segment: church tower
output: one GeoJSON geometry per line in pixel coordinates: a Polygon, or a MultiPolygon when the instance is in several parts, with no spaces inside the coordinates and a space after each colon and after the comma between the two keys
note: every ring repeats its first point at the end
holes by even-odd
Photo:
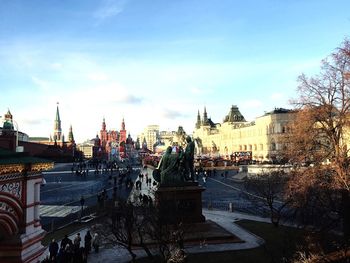
{"type": "Polygon", "coordinates": [[[57,102],[56,117],[54,124],[54,140],[57,141],[61,141],[62,138],[61,137],[62,131],[61,126],[61,122],[59,112],[58,104],[57,102]]]}

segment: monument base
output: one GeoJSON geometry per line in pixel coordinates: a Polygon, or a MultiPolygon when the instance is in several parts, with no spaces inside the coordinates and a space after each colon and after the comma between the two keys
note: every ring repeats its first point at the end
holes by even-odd
{"type": "Polygon", "coordinates": [[[155,193],[155,203],[157,207],[159,207],[162,218],[168,223],[177,223],[181,222],[186,223],[194,223],[205,222],[205,218],[202,213],[202,201],[201,194],[206,189],[198,185],[198,183],[190,182],[192,183],[185,184],[181,186],[163,186],[159,187],[155,193]]]}

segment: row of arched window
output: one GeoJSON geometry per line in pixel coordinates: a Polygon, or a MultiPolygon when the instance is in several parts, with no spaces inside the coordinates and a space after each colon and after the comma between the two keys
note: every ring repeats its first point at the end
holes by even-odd
{"type": "Polygon", "coordinates": [[[270,134],[283,133],[290,133],[290,127],[289,127],[286,125],[284,125],[276,127],[275,124],[270,124],[266,126],[266,134],[270,134]]]}

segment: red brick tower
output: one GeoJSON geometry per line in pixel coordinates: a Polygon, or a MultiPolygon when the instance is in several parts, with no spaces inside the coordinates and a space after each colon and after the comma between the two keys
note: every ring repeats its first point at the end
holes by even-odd
{"type": "Polygon", "coordinates": [[[102,129],[100,131],[100,146],[103,148],[105,148],[108,138],[107,133],[106,127],[105,118],[103,118],[102,127],[102,129]]]}
{"type": "Polygon", "coordinates": [[[124,118],[123,118],[121,126],[120,135],[119,143],[123,142],[125,143],[127,138],[126,133],[125,127],[125,123],[124,118]]]}

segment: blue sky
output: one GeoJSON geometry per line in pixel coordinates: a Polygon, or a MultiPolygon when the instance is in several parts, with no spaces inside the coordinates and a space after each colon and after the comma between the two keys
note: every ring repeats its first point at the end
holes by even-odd
{"type": "Polygon", "coordinates": [[[94,137],[101,127],[102,118],[106,117],[107,129],[120,129],[121,118],[125,118],[127,130],[135,137],[147,124],[159,124],[162,130],[175,130],[181,124],[188,133],[192,133],[198,109],[202,112],[205,105],[214,122],[221,122],[233,103],[238,106],[246,119],[251,120],[276,107],[290,107],[288,100],[296,96],[297,78],[301,73],[314,74],[318,72],[321,60],[329,55],[349,35],[350,23],[350,0],[332,0],[251,0],[245,1],[223,0],[218,1],[200,0],[68,0],[0,0],[0,114],[3,115],[9,107],[21,130],[32,136],[49,136],[52,131],[57,101],[59,101],[63,132],[67,135],[71,123],[78,142],[94,137]]]}

